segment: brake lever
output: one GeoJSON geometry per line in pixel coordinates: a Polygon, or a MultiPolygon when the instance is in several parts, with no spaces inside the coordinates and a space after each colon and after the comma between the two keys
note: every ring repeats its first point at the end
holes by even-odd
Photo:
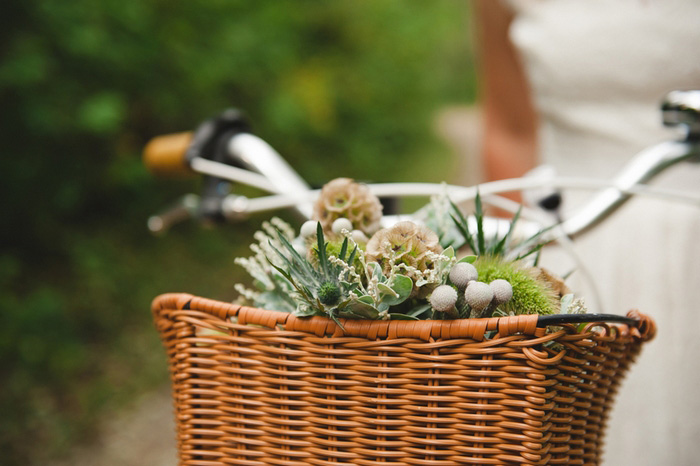
{"type": "Polygon", "coordinates": [[[187,194],[179,199],[174,205],[162,212],[156,215],[149,217],[147,224],[149,231],[155,235],[163,234],[174,225],[181,222],[198,216],[200,205],[200,196],[193,194],[187,194]]]}

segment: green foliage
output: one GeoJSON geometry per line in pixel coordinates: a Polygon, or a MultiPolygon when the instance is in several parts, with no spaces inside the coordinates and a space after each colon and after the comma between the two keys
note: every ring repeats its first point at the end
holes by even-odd
{"type": "MultiPolygon", "coordinates": [[[[383,267],[379,262],[369,260],[364,251],[347,235],[331,253],[332,241],[327,243],[321,222],[316,222],[316,235],[305,233],[297,238],[290,225],[276,217],[262,224],[262,230],[255,233],[256,243],[250,246],[255,256],[235,259],[236,263],[243,266],[253,279],[258,291],[249,290],[241,284],[234,285],[243,300],[252,301],[257,307],[290,312],[302,317],[317,315],[331,318],[342,326],[337,318],[416,320],[435,316],[426,298],[437,287],[447,281],[451,267],[456,263],[455,252],[451,246],[440,253],[432,252],[428,259],[430,266],[421,271],[391,257],[383,267]]],[[[462,261],[473,261],[476,257],[465,257],[462,261]]],[[[426,230],[417,234],[431,233],[426,230]]],[[[395,248],[386,248],[393,253],[395,248]]],[[[398,248],[401,254],[406,250],[398,248]]]]}
{"type": "MultiPolygon", "coordinates": [[[[340,317],[377,318],[376,311],[356,314],[357,310],[350,305],[353,300],[352,293],[361,285],[356,281],[352,281],[350,276],[353,272],[347,264],[353,262],[358,250],[356,245],[348,255],[348,238],[344,240],[337,261],[330,261],[321,223],[317,223],[317,263],[312,263],[300,254],[283,234],[279,232],[278,237],[283,249],[273,248],[281,264],[277,265],[274,258],[268,257],[271,266],[292,285],[295,291],[292,296],[297,304],[293,312],[300,316],[319,315],[329,317],[335,320],[340,317]]],[[[360,310],[365,311],[364,307],[360,310]]]]}
{"type": "MultiPolygon", "coordinates": [[[[340,256],[341,250],[346,241],[336,239],[332,239],[327,242],[327,250],[328,254],[338,257],[340,256]]],[[[317,249],[312,247],[309,251],[310,253],[310,261],[315,264],[316,264],[318,260],[318,256],[317,249]]],[[[359,254],[355,254],[353,262],[350,265],[354,266],[358,270],[362,270],[362,265],[359,254]]],[[[360,243],[357,248],[362,249],[363,247],[360,243]]]]}
{"type": "Polygon", "coordinates": [[[139,153],[149,137],[190,128],[229,105],[247,111],[256,131],[278,148],[304,177],[316,185],[340,175],[380,181],[409,179],[440,180],[447,172],[448,156],[431,137],[431,118],[440,105],[474,100],[475,88],[462,3],[449,1],[386,0],[382,1],[286,0],[271,2],[164,2],[152,0],[5,0],[0,18],[0,89],[4,228],[0,229],[0,313],[0,367],[3,383],[0,398],[0,443],[3,465],[30,464],[29,456],[55,457],[77,440],[89,440],[94,422],[109,407],[118,406],[142,389],[168,380],[164,355],[150,321],[149,301],[160,292],[185,291],[222,299],[233,299],[231,258],[242,255],[253,229],[239,226],[210,232],[186,226],[159,240],[149,237],[144,220],[181,194],[198,189],[191,181],[155,181],[140,164],[139,153]],[[326,163],[331,156],[343,164],[326,163]]]}
{"type": "Polygon", "coordinates": [[[489,283],[497,279],[503,279],[509,282],[513,289],[513,296],[509,302],[500,306],[502,311],[506,314],[540,314],[544,315],[558,313],[561,306],[559,300],[547,285],[533,277],[531,273],[519,263],[509,261],[493,256],[479,256],[474,263],[479,275],[479,281],[489,283]]]}
{"type": "MultiPolygon", "coordinates": [[[[374,262],[367,263],[368,276],[376,280],[376,286],[374,289],[370,283],[366,288],[364,298],[365,302],[376,308],[380,314],[384,314],[395,306],[399,306],[407,300],[414,290],[414,284],[410,277],[397,273],[393,273],[388,276],[384,275],[382,268],[378,263],[374,262]]],[[[406,312],[402,312],[395,310],[394,314],[399,313],[406,314],[406,312]]]]}
{"type": "Polygon", "coordinates": [[[337,318],[384,319],[389,317],[388,310],[405,302],[413,290],[413,281],[404,275],[393,273],[388,277],[383,274],[380,265],[374,262],[365,263],[363,252],[354,244],[349,254],[349,239],[345,237],[337,256],[330,256],[321,224],[317,223],[317,244],[314,249],[316,261],[311,262],[301,255],[280,231],[278,237],[283,249],[273,248],[282,265],[275,265],[275,258],[267,258],[273,268],[292,285],[295,291],[292,296],[296,302],[295,314],[300,316],[319,315],[329,317],[338,322],[337,318]],[[363,268],[357,269],[352,265],[358,256],[363,268]]]}
{"type": "MultiPolygon", "coordinates": [[[[460,210],[453,202],[449,201],[451,209],[450,216],[461,236],[462,242],[450,239],[450,245],[457,243],[457,249],[467,245],[478,256],[502,257],[512,255],[511,259],[516,262],[536,253],[550,241],[542,240],[544,234],[553,227],[544,228],[529,238],[515,244],[511,244],[512,236],[521,213],[519,208],[511,220],[507,233],[502,237],[495,236],[490,238],[485,237],[483,222],[484,218],[482,201],[478,190],[475,199],[475,212],[474,217],[476,228],[475,234],[470,227],[468,220],[460,210]]],[[[440,237],[453,237],[445,234],[440,237]]]]}

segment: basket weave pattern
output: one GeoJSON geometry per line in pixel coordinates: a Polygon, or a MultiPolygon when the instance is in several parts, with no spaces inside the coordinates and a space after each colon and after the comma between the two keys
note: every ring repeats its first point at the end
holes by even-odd
{"type": "Polygon", "coordinates": [[[621,325],[589,324],[579,332],[575,326],[537,328],[537,316],[441,321],[344,321],[344,332],[331,320],[319,317],[301,319],[286,313],[256,309],[180,294],[162,295],[153,302],[155,321],[168,353],[174,393],[180,465],[377,465],[554,464],[599,464],[606,418],[621,379],[642,345],[656,333],[653,320],[637,313],[641,323],[637,329],[621,325]]]}

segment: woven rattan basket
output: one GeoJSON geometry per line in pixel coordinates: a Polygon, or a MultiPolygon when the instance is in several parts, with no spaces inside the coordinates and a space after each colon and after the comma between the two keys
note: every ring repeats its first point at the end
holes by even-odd
{"type": "Polygon", "coordinates": [[[638,320],[636,327],[618,324],[565,324],[545,329],[535,316],[437,321],[344,321],[344,332],[333,322],[322,317],[298,318],[286,313],[249,308],[183,294],[166,294],[152,303],[156,324],[167,350],[173,383],[180,465],[411,465],[439,466],[472,464],[599,464],[606,419],[621,379],[643,343],[653,337],[656,327],[651,319],[635,312],[628,314],[638,320]]]}

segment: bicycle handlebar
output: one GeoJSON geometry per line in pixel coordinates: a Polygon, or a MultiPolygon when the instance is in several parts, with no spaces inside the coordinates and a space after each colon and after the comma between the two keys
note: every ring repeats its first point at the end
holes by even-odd
{"type": "MultiPolygon", "coordinates": [[[[240,113],[233,110],[227,110],[219,116],[202,124],[195,133],[182,133],[155,138],[145,147],[144,158],[146,163],[155,173],[183,173],[187,168],[205,175],[212,187],[204,193],[197,208],[192,208],[192,197],[186,210],[177,205],[175,214],[167,213],[149,219],[149,229],[157,233],[189,215],[210,218],[239,219],[248,213],[294,206],[306,219],[311,215],[311,204],[314,194],[306,183],[274,149],[261,139],[251,134],[240,113]],[[273,195],[252,199],[220,192],[232,182],[238,182],[259,188],[273,195]]],[[[700,91],[675,91],[668,94],[662,105],[663,123],[668,126],[681,126],[687,130],[685,140],[661,143],[643,151],[597,196],[574,216],[563,222],[560,234],[574,236],[584,232],[607,217],[634,194],[644,192],[638,187],[666,168],[683,160],[700,159],[700,91]]],[[[482,186],[482,195],[543,186],[558,187],[567,184],[558,179],[540,180],[521,179],[493,182],[482,186]]],[[[372,186],[379,197],[438,194],[443,187],[421,183],[372,186]]],[[[451,193],[461,193],[462,201],[474,197],[475,188],[449,187],[451,193]]],[[[700,203],[699,198],[665,190],[665,195],[700,203]]],[[[498,231],[501,222],[494,221],[492,230],[498,231]]],[[[659,193],[664,191],[647,189],[659,193]]]]}

